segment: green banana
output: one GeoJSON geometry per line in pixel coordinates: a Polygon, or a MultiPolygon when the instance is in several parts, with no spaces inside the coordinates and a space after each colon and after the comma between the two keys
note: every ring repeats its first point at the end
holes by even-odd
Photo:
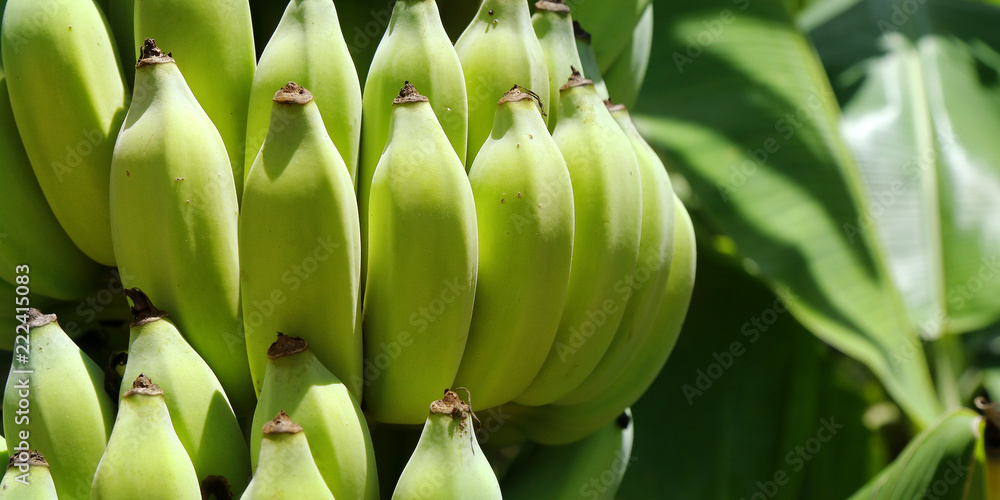
{"type": "Polygon", "coordinates": [[[364,82],[378,44],[388,25],[395,0],[373,0],[369,1],[359,1],[337,2],[337,9],[343,34],[360,80],[364,82]]]}
{"type": "Polygon", "coordinates": [[[475,199],[479,231],[479,263],[475,302],[468,341],[454,385],[466,387],[476,395],[476,408],[486,408],[509,402],[529,385],[542,365],[555,337],[566,297],[573,249],[574,220],[573,189],[565,160],[550,135],[530,93],[514,88],[499,101],[493,130],[472,166],[469,177],[475,199]]]}
{"type": "Polygon", "coordinates": [[[593,46],[600,71],[605,72],[617,57],[622,53],[632,36],[633,29],[639,21],[647,7],[652,4],[652,0],[620,0],[614,2],[573,0],[574,18],[589,30],[593,36],[593,46]]]}
{"type": "MultiPolygon", "coordinates": [[[[249,98],[256,64],[251,18],[248,0],[134,0],[134,43],[141,47],[146,39],[156,39],[162,46],[171,48],[171,54],[177,57],[178,66],[197,101],[214,124],[225,145],[238,198],[242,195],[249,98]]],[[[136,89],[141,89],[136,75],[136,89]]]]}
{"type": "Polygon", "coordinates": [[[608,90],[616,102],[620,102],[629,107],[633,106],[638,96],[646,74],[652,47],[653,33],[653,5],[650,4],[638,22],[626,47],[613,63],[607,69],[605,73],[608,90]]]}
{"type": "Polygon", "coordinates": [[[142,499],[199,500],[202,496],[196,471],[173,427],[162,389],[147,377],[140,374],[130,389],[123,394],[114,426],[107,447],[94,475],[90,499],[95,500],[142,499]]]}
{"type": "Polygon", "coordinates": [[[591,435],[574,443],[556,446],[536,445],[517,457],[505,476],[502,485],[503,493],[507,498],[561,500],[588,498],[603,500],[613,500],[620,485],[630,461],[634,434],[634,427],[630,409],[626,409],[620,416],[591,435]]]}
{"type": "Polygon", "coordinates": [[[139,287],[172,313],[179,328],[220,379],[237,414],[248,414],[256,399],[251,381],[239,308],[239,276],[237,238],[237,195],[222,138],[191,92],[172,58],[159,50],[151,39],[146,40],[136,72],[136,92],[112,158],[111,193],[113,239],[125,288],[139,287]]]}
{"type": "Polygon", "coordinates": [[[10,457],[6,471],[0,483],[0,500],[8,499],[13,500],[57,500],[58,497],[48,464],[40,453],[34,452],[23,452],[10,457]]]}
{"type": "Polygon", "coordinates": [[[275,418],[265,424],[262,429],[262,438],[257,470],[246,491],[242,496],[241,500],[287,500],[318,499],[335,500],[314,461],[303,427],[290,420],[285,411],[280,411],[275,418]]]}
{"type": "Polygon", "coordinates": [[[685,207],[675,196],[675,227],[674,252],[667,284],[667,290],[651,330],[658,333],[644,338],[627,370],[618,373],[608,387],[588,400],[572,405],[551,405],[536,407],[506,405],[501,409],[511,417],[501,429],[539,443],[554,445],[573,442],[591,434],[615,418],[625,408],[633,405],[653,383],[666,361],[675,344],[685,318],[694,284],[696,261],[696,251],[693,226],[685,207]]]}
{"type": "Polygon", "coordinates": [[[136,48],[133,44],[135,39],[134,32],[134,8],[135,0],[110,0],[106,16],[108,20],[116,42],[116,48],[122,65],[124,76],[129,87],[133,87],[135,70],[136,48]]]}
{"type": "Polygon", "coordinates": [[[116,265],[111,241],[108,182],[111,155],[128,103],[127,91],[107,23],[96,4],[89,0],[9,0],[6,6],[0,31],[0,43],[12,110],[26,152],[48,204],[70,238],[90,258],[106,265],[116,265]]]}
{"type": "MultiPolygon", "coordinates": [[[[367,249],[368,208],[373,174],[387,142],[394,98],[398,92],[400,82],[405,80],[415,83],[429,99],[434,113],[463,165],[465,165],[468,127],[468,103],[462,66],[452,44],[444,30],[435,0],[399,0],[394,5],[387,29],[374,55],[365,83],[361,140],[361,153],[358,177],[358,197],[363,249],[367,249]]],[[[367,258],[362,256],[362,277],[367,273],[367,258]]]]}
{"type": "Polygon", "coordinates": [[[0,204],[7,208],[0,209],[6,215],[0,219],[0,278],[12,285],[30,285],[31,292],[50,297],[66,300],[79,298],[85,295],[97,281],[99,266],[79,250],[60,225],[45,198],[18,135],[8,93],[6,76],[0,67],[0,156],[3,160],[0,164],[0,204]]]}
{"type": "Polygon", "coordinates": [[[243,177],[245,181],[269,129],[273,128],[272,103],[274,91],[290,81],[294,81],[312,91],[327,131],[344,163],[350,176],[352,189],[356,182],[360,136],[362,123],[361,114],[362,92],[355,68],[341,30],[336,8],[331,0],[290,0],[278,25],[263,51],[252,83],[246,129],[243,177]]]}
{"type": "MultiPolygon", "coordinates": [[[[545,56],[532,27],[529,9],[526,0],[483,0],[475,17],[456,42],[455,49],[461,61],[467,89],[469,117],[467,165],[471,165],[478,152],[490,134],[493,124],[496,99],[514,84],[521,85],[547,97],[549,93],[548,72],[545,56]]],[[[547,100],[542,101],[543,114],[547,116],[551,106],[547,100]]]]}
{"type": "Polygon", "coordinates": [[[103,387],[103,374],[100,368],[76,346],[61,328],[54,315],[42,314],[38,309],[29,309],[21,319],[25,328],[17,328],[22,335],[15,346],[15,359],[11,366],[4,393],[3,412],[4,435],[8,437],[10,453],[15,454],[36,449],[46,455],[60,499],[86,499],[90,492],[91,481],[111,432],[114,412],[111,400],[103,387]]]}
{"type": "Polygon", "coordinates": [[[547,97],[552,113],[548,118],[548,130],[553,132],[558,120],[558,116],[560,88],[572,75],[573,68],[579,69],[583,67],[575,43],[572,18],[570,8],[564,0],[539,0],[535,5],[536,9],[532,19],[533,28],[541,46],[547,67],[549,93],[547,97]]]}
{"type": "Polygon", "coordinates": [[[437,391],[453,383],[466,345],[475,294],[478,258],[477,222],[473,194],[462,164],[438,122],[426,97],[421,96],[408,81],[395,101],[387,145],[373,177],[369,213],[368,265],[364,299],[365,397],[367,408],[378,422],[416,424],[426,419],[426,402],[436,396],[437,391]]]}
{"type": "Polygon", "coordinates": [[[353,183],[320,115],[321,111],[310,92],[297,84],[290,82],[274,95],[271,127],[248,177],[239,222],[239,250],[241,268],[253,271],[241,274],[241,285],[247,348],[255,387],[259,390],[265,374],[266,354],[277,330],[308,339],[317,357],[348,385],[353,394],[360,399],[362,386],[362,338],[356,326],[359,307],[360,267],[359,221],[353,183]]]}
{"type": "Polygon", "coordinates": [[[476,499],[480,500],[501,499],[501,491],[496,477],[477,441],[472,421],[475,417],[470,406],[453,391],[446,390],[443,398],[433,401],[430,406],[430,414],[427,418],[415,450],[403,470],[392,496],[392,500],[411,500],[432,498],[438,500],[476,499]]]}
{"type": "MultiPolygon", "coordinates": [[[[372,443],[365,418],[357,402],[343,383],[324,367],[308,348],[306,340],[279,334],[277,340],[267,352],[268,362],[259,402],[254,412],[252,428],[260,430],[270,417],[283,410],[306,430],[306,437],[317,467],[335,498],[374,500],[378,498],[378,481],[372,443]]],[[[262,437],[255,433],[251,438],[251,457],[255,468],[259,471],[263,463],[257,463],[258,457],[263,458],[262,437]]]]}
{"type": "Polygon", "coordinates": [[[547,404],[561,399],[582,382],[597,365],[612,340],[624,313],[631,291],[627,284],[634,277],[639,249],[642,211],[640,170],[629,140],[596,94],[591,82],[575,71],[568,83],[562,87],[559,122],[553,136],[567,162],[572,183],[575,207],[575,235],[568,295],[556,338],[540,371],[529,387],[514,401],[531,406],[547,404]]]}
{"type": "Polygon", "coordinates": [[[596,92],[602,100],[607,100],[609,97],[607,88],[602,75],[598,67],[594,50],[591,44],[591,37],[590,33],[583,29],[578,21],[573,21],[574,33],[578,55],[582,66],[581,71],[584,76],[592,81],[596,92]]]}
{"type": "Polygon", "coordinates": [[[659,334],[653,328],[657,311],[664,300],[672,256],[675,233],[674,197],[672,187],[663,163],[637,131],[625,107],[608,103],[608,109],[629,138],[638,161],[642,186],[642,224],[638,266],[633,278],[622,285],[629,297],[623,318],[611,343],[597,366],[585,381],[556,404],[573,404],[584,401],[607,388],[617,373],[630,370],[631,363],[647,336],[659,334]]]}
{"type": "MultiPolygon", "coordinates": [[[[173,427],[192,462],[200,482],[212,475],[225,476],[236,494],[244,490],[250,477],[250,459],[248,446],[221,384],[204,361],[183,338],[166,313],[156,308],[141,290],[135,288],[124,291],[132,302],[133,321],[130,331],[128,358],[122,380],[133,380],[141,374],[156,379],[162,389],[173,427]]],[[[121,399],[128,388],[124,385],[120,390],[121,399]]]]}

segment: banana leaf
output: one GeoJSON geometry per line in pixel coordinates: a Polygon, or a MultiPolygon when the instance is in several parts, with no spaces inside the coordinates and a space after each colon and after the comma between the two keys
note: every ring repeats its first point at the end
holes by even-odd
{"type": "MultiPolygon", "coordinates": [[[[938,417],[942,410],[929,377],[923,347],[892,279],[878,239],[868,231],[851,238],[842,227],[860,222],[867,202],[860,172],[838,132],[838,103],[814,50],[793,21],[786,2],[778,0],[666,0],[655,2],[656,40],[645,85],[637,107],[639,126],[648,140],[672,158],[684,181],[677,183],[692,194],[686,202],[705,211],[714,227],[730,239],[749,269],[759,274],[788,306],[797,320],[821,339],[867,365],[914,421],[923,426],[938,417]]],[[[728,308],[739,296],[719,305],[728,308]]]]}
{"type": "Polygon", "coordinates": [[[976,330],[1000,319],[1000,141],[994,139],[1000,128],[1000,34],[995,27],[1000,21],[1000,7],[963,0],[868,0],[843,3],[837,10],[818,7],[803,14],[802,23],[815,43],[843,107],[842,136],[857,160],[868,199],[860,224],[844,228],[854,237],[860,232],[875,232],[885,249],[891,275],[923,337],[976,330]]]}
{"type": "Polygon", "coordinates": [[[919,435],[908,445],[897,459],[850,498],[854,500],[885,500],[926,498],[964,500],[987,499],[984,489],[983,463],[977,459],[976,449],[981,437],[981,417],[970,409],[960,409],[949,413],[919,435]]]}

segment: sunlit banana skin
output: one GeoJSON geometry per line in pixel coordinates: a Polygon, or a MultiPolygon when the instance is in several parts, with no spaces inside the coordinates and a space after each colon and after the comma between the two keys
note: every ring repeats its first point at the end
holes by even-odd
{"type": "Polygon", "coordinates": [[[471,407],[453,391],[446,389],[444,397],[431,403],[430,410],[417,445],[398,481],[392,496],[392,500],[412,500],[432,498],[442,500],[479,499],[484,500],[501,499],[501,492],[497,479],[476,438],[471,407]]]}
{"type": "Polygon", "coordinates": [[[507,498],[526,499],[568,499],[581,498],[607,500],[614,499],[631,459],[634,431],[630,408],[626,410],[620,416],[585,438],[570,444],[556,446],[536,445],[523,456],[518,456],[504,478],[502,486],[503,493],[507,498]]]}
{"type": "Polygon", "coordinates": [[[48,464],[42,455],[33,451],[19,453],[10,457],[6,471],[0,483],[0,500],[57,500],[58,496],[50,473],[48,464]]]}
{"type": "Polygon", "coordinates": [[[115,256],[111,243],[108,182],[111,155],[128,103],[127,91],[107,23],[95,2],[87,0],[11,0],[6,3],[0,35],[0,43],[12,110],[23,145],[48,204],[70,238],[89,258],[106,265],[115,265],[115,256]]]}
{"type": "Polygon", "coordinates": [[[673,190],[664,165],[656,153],[644,140],[634,126],[625,107],[609,104],[608,109],[630,140],[640,168],[642,183],[642,223],[638,265],[632,279],[622,285],[630,295],[624,315],[616,334],[597,367],[572,393],[559,400],[556,404],[573,404],[581,402],[606,389],[619,373],[630,370],[631,363],[647,336],[660,334],[654,330],[656,314],[664,300],[673,251],[675,232],[675,211],[673,190]]]}
{"type": "MultiPolygon", "coordinates": [[[[225,145],[238,196],[242,194],[247,119],[250,91],[254,76],[256,60],[249,4],[248,0],[134,0],[134,45],[141,48],[146,38],[154,38],[161,46],[169,48],[192,92],[217,129],[225,145]]],[[[137,78],[135,86],[137,95],[142,91],[137,78]]]]}
{"type": "MultiPolygon", "coordinates": [[[[267,368],[259,403],[254,412],[252,429],[261,429],[267,421],[280,411],[285,411],[291,419],[303,427],[317,467],[335,498],[374,500],[379,498],[377,473],[371,439],[364,415],[345,385],[323,366],[302,338],[278,335],[278,339],[269,350],[267,368]]],[[[251,437],[251,456],[257,471],[262,465],[257,458],[264,456],[261,433],[254,433],[251,437]]]]}
{"type": "Polygon", "coordinates": [[[4,394],[3,413],[4,436],[8,436],[10,454],[35,450],[44,454],[49,464],[55,486],[60,498],[85,499],[90,495],[91,481],[108,439],[114,418],[114,411],[111,400],[104,390],[104,376],[100,368],[74,344],[58,324],[55,315],[47,315],[30,308],[25,319],[30,331],[28,335],[30,350],[16,349],[16,353],[26,354],[29,362],[21,363],[16,360],[12,363],[4,394]]]}
{"type": "Polygon", "coordinates": [[[112,159],[111,192],[114,246],[125,288],[139,287],[172,315],[180,331],[217,374],[237,414],[249,414],[255,400],[248,364],[239,308],[239,275],[237,241],[237,205],[236,192],[222,138],[196,100],[172,58],[160,52],[152,40],[146,40],[136,74],[136,92],[112,159]]]}
{"type": "Polygon", "coordinates": [[[241,500],[301,500],[306,499],[333,500],[334,498],[315,463],[305,434],[302,427],[291,420],[284,411],[280,411],[276,417],[263,426],[259,457],[255,474],[241,500]]]}
{"type": "Polygon", "coordinates": [[[653,36],[653,5],[649,4],[635,27],[628,43],[616,59],[607,69],[605,73],[608,91],[614,100],[630,107],[635,104],[644,80],[648,66],[651,52],[653,36]]]}
{"type": "MultiPolygon", "coordinates": [[[[466,83],[469,107],[468,151],[465,164],[470,165],[492,130],[496,99],[516,84],[530,89],[541,96],[549,95],[548,72],[544,54],[532,27],[529,9],[526,0],[484,0],[475,17],[454,45],[461,61],[466,83]]],[[[544,112],[547,116],[551,106],[545,97],[542,103],[544,112]]]]}
{"type": "Polygon", "coordinates": [[[336,8],[331,0],[291,0],[262,54],[253,79],[247,120],[243,174],[245,180],[272,124],[272,98],[276,90],[291,80],[311,90],[327,131],[343,160],[350,175],[352,188],[355,184],[358,165],[358,155],[362,120],[361,113],[362,94],[357,74],[341,29],[336,8]]]}
{"type": "Polygon", "coordinates": [[[360,268],[360,242],[358,212],[353,183],[338,151],[327,132],[320,110],[310,91],[294,83],[289,83],[273,96],[271,129],[248,177],[240,217],[239,243],[242,294],[245,334],[255,387],[259,391],[262,386],[267,359],[266,353],[278,330],[307,339],[314,353],[360,400],[362,384],[362,338],[356,325],[359,308],[360,268]]]}
{"type": "Polygon", "coordinates": [[[591,44],[592,38],[589,32],[582,28],[578,21],[573,21],[574,33],[578,54],[582,67],[581,72],[583,76],[591,80],[598,95],[603,101],[609,98],[607,87],[598,66],[594,50],[591,44]]]}
{"type": "Polygon", "coordinates": [[[686,315],[694,285],[696,262],[696,251],[693,226],[684,205],[675,197],[675,228],[674,251],[665,294],[652,329],[656,334],[645,337],[629,367],[614,377],[610,386],[586,401],[572,405],[551,405],[536,407],[505,405],[501,410],[513,416],[502,428],[516,439],[517,435],[539,443],[554,445],[569,443],[584,438],[614,419],[625,408],[633,405],[646,391],[655,380],[675,345],[686,315]]]}
{"type": "Polygon", "coordinates": [[[172,425],[162,389],[147,377],[141,374],[123,395],[110,439],[95,473],[90,498],[94,500],[132,499],[169,500],[201,500],[201,489],[194,467],[172,425]]]}
{"type": "Polygon", "coordinates": [[[388,143],[373,177],[369,217],[368,264],[364,302],[365,382],[364,396],[366,407],[378,422],[416,424],[426,420],[426,404],[453,382],[464,352],[473,308],[478,262],[478,241],[475,202],[466,172],[441,128],[427,100],[408,82],[395,101],[388,143]]]}
{"type": "Polygon", "coordinates": [[[472,402],[477,410],[503,404],[517,396],[529,385],[544,362],[557,330],[566,298],[573,247],[574,219],[573,189],[565,160],[549,134],[535,101],[528,93],[515,88],[505,94],[498,104],[493,131],[471,167],[469,178],[475,198],[479,232],[479,261],[475,303],[468,341],[454,385],[468,388],[476,397],[472,402]]]}
{"type": "MultiPolygon", "coordinates": [[[[130,330],[128,359],[122,380],[135,380],[141,373],[154,380],[162,389],[173,427],[195,468],[200,482],[213,474],[226,477],[236,495],[244,490],[250,477],[250,461],[249,450],[236,417],[217,378],[206,363],[183,338],[166,313],[156,308],[140,289],[130,289],[125,291],[134,304],[132,310],[134,318],[130,330]]],[[[120,399],[130,386],[123,384],[120,399]]]]}
{"type": "Polygon", "coordinates": [[[535,13],[532,17],[533,28],[541,46],[546,62],[549,86],[549,109],[554,111],[548,118],[548,128],[550,132],[554,130],[558,120],[560,87],[572,76],[572,68],[580,69],[582,65],[576,46],[570,9],[564,0],[541,0],[535,3],[535,13]]]}
{"type": "Polygon", "coordinates": [[[541,369],[532,383],[515,401],[522,404],[536,406],[557,401],[568,394],[585,379],[596,366],[613,339],[630,297],[629,279],[634,277],[639,249],[642,211],[640,170],[630,142],[598,97],[591,82],[575,74],[562,89],[559,123],[553,136],[567,163],[572,183],[575,207],[575,235],[568,295],[556,338],[541,369]]]}
{"type": "Polygon", "coordinates": [[[0,67],[0,180],[0,210],[5,216],[0,218],[0,277],[12,285],[29,285],[30,292],[65,300],[83,297],[95,284],[101,268],[79,250],[60,225],[48,204],[39,185],[18,134],[7,89],[7,78],[0,67]],[[15,268],[20,265],[28,265],[29,272],[18,273],[15,268]],[[19,275],[24,275],[20,284],[15,281],[19,275]]]}
{"type": "MultiPolygon", "coordinates": [[[[435,0],[400,0],[394,4],[387,29],[375,53],[365,82],[361,128],[361,156],[358,171],[358,198],[362,229],[362,248],[367,249],[367,217],[372,178],[386,145],[394,99],[403,81],[410,81],[428,98],[435,115],[463,165],[466,158],[468,123],[468,103],[462,66],[454,47],[443,27],[435,0]]],[[[366,274],[367,262],[363,254],[362,277],[366,274]]]]}

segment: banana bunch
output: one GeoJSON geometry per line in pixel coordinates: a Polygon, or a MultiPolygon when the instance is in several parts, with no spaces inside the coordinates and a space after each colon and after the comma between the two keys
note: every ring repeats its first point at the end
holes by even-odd
{"type": "Polygon", "coordinates": [[[443,397],[430,403],[430,414],[427,418],[415,450],[403,470],[392,495],[392,500],[413,500],[433,498],[442,500],[479,499],[484,500],[501,499],[501,492],[498,481],[477,440],[472,421],[475,417],[468,403],[462,400],[456,392],[447,389],[443,397]]]}
{"type": "Polygon", "coordinates": [[[0,219],[0,293],[20,307],[2,346],[15,351],[4,394],[3,425],[12,458],[0,488],[0,498],[198,498],[209,494],[247,498],[379,499],[379,471],[396,498],[501,498],[501,485],[509,498],[613,497],[631,450],[630,406],[647,390],[668,357],[683,322],[694,280],[695,246],[691,221],[672,189],[664,164],[638,133],[625,109],[604,100],[634,101],[649,58],[653,13],[650,1],[590,2],[485,0],[477,7],[436,0],[400,0],[374,3],[289,0],[276,19],[250,19],[269,10],[246,0],[7,0],[0,32],[0,202],[12,216],[0,219]],[[397,430],[424,425],[406,467],[378,471],[369,423],[397,430]],[[31,307],[75,312],[93,332],[110,313],[127,307],[131,299],[131,324],[110,334],[84,335],[31,307]],[[491,464],[495,445],[530,440],[502,482],[491,464]],[[500,406],[512,418],[497,429],[474,414],[500,406]],[[255,46],[253,28],[270,25],[274,33],[255,46]]]}

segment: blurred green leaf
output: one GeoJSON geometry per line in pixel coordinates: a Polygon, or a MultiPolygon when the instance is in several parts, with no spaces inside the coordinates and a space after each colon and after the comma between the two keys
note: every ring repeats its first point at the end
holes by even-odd
{"type": "Polygon", "coordinates": [[[1000,67],[1000,34],[995,27],[1000,21],[1000,7],[961,0],[865,0],[838,12],[806,13],[803,18],[841,100],[844,116],[841,126],[844,139],[856,157],[868,197],[861,223],[847,229],[854,235],[871,231],[881,238],[895,280],[913,319],[925,336],[933,338],[943,333],[960,333],[980,328],[1000,319],[1000,167],[1000,67]]]}
{"type": "Polygon", "coordinates": [[[637,121],[650,142],[671,154],[695,197],[689,202],[704,209],[710,218],[808,329],[825,341],[869,366],[913,420],[926,425],[942,412],[928,374],[922,346],[896,292],[875,237],[865,232],[853,238],[842,228],[860,223],[865,196],[858,169],[839,136],[837,102],[812,47],[794,24],[784,2],[777,0],[677,0],[656,2],[656,38],[649,73],[637,108],[642,114],[637,121]]]}
{"type": "Polygon", "coordinates": [[[975,472],[983,466],[976,463],[975,453],[980,434],[981,417],[972,410],[962,409],[948,414],[915,438],[906,448],[900,456],[881,473],[850,498],[859,500],[884,499],[985,499],[982,477],[975,472]]]}
{"type": "MultiPolygon", "coordinates": [[[[635,435],[631,461],[619,493],[619,499],[676,498],[733,500],[743,498],[839,500],[849,496],[885,464],[882,440],[862,422],[870,404],[860,388],[877,383],[858,363],[836,355],[807,331],[784,309],[782,302],[763,285],[707,249],[699,248],[699,274],[686,324],[666,367],[644,397],[633,408],[635,435]],[[853,374],[851,367],[861,368],[862,375],[853,374]],[[725,303],[725,314],[720,314],[720,303],[725,303]]],[[[891,420],[893,405],[889,404],[887,420],[891,420]]]]}

